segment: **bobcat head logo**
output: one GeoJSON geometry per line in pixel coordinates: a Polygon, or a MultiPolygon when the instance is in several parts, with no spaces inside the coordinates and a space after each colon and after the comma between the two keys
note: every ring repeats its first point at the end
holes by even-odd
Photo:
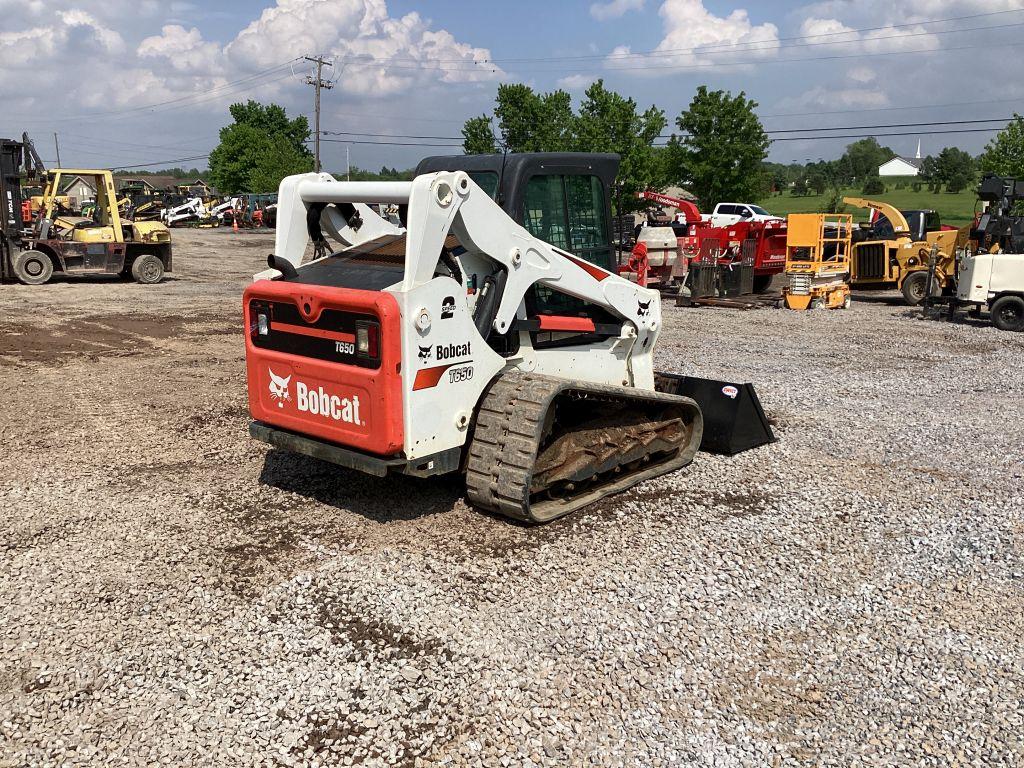
{"type": "Polygon", "coordinates": [[[425,361],[428,360],[431,354],[431,346],[428,345],[427,347],[419,346],[419,351],[418,356],[421,361],[425,361]]]}
{"type": "Polygon", "coordinates": [[[650,300],[647,302],[642,302],[638,301],[638,311],[637,313],[638,317],[644,317],[649,315],[650,309],[649,310],[651,301],[650,300]]]}
{"type": "Polygon", "coordinates": [[[272,399],[276,400],[279,408],[283,408],[284,401],[292,399],[290,397],[289,387],[291,376],[281,377],[275,374],[272,369],[267,368],[271,379],[269,386],[272,399]]]}

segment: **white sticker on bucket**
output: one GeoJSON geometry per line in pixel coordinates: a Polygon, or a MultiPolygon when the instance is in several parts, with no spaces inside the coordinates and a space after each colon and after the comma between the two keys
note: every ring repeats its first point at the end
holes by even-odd
{"type": "Polygon", "coordinates": [[[728,397],[735,399],[738,395],[739,391],[737,387],[731,385],[727,385],[722,388],[722,393],[728,397]]]}

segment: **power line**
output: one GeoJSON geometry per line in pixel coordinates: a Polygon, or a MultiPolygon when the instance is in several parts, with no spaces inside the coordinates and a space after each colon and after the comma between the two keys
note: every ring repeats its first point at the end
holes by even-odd
{"type": "Polygon", "coordinates": [[[781,113],[758,115],[762,119],[789,117],[802,117],[837,114],[861,114],[866,113],[931,109],[937,109],[951,107],[976,106],[995,104],[1006,105],[1012,103],[1019,103],[1024,102],[1024,97],[1008,98],[977,101],[965,101],[950,103],[935,103],[907,106],[870,108],[866,107],[846,110],[817,111],[796,113],[781,113]]]}
{"type": "MultiPolygon", "coordinates": [[[[790,136],[772,139],[773,142],[792,141],[815,141],[835,139],[858,138],[878,138],[908,136],[936,135],[993,132],[1003,130],[999,126],[990,128],[974,128],[931,131],[921,131],[878,133],[823,135],[801,136],[790,136]]],[[[654,146],[666,146],[667,142],[654,144],[654,146]]]]}
{"type": "MultiPolygon", "coordinates": [[[[764,131],[769,135],[796,133],[811,133],[871,129],[878,129],[945,126],[952,125],[969,125],[995,122],[1008,123],[1012,118],[999,118],[964,120],[915,122],[911,123],[858,125],[793,129],[780,129],[764,131]]],[[[341,136],[354,136],[376,138],[394,138],[427,140],[464,141],[463,136],[412,135],[384,133],[333,131],[322,131],[322,135],[341,136]]],[[[671,135],[686,136],[681,134],[662,134],[655,138],[667,138],[671,135]]],[[[341,139],[342,143],[356,143],[347,139],[341,139]]],[[[999,130],[999,127],[985,130],[999,130]]]]}
{"type": "Polygon", "coordinates": [[[452,136],[429,136],[413,135],[391,134],[365,133],[338,131],[322,131],[322,135],[349,136],[358,136],[382,138],[396,138],[419,139],[448,140],[454,140],[463,141],[463,136],[454,137],[452,136]]]}
{"type": "Polygon", "coordinates": [[[1003,118],[945,121],[913,123],[868,125],[863,125],[839,127],[821,127],[810,129],[790,129],[766,131],[766,133],[772,134],[802,133],[812,130],[816,132],[847,130],[925,127],[951,125],[976,124],[995,122],[1008,123],[1012,118],[1003,118]]]}
{"type": "MultiPolygon", "coordinates": [[[[267,82],[253,82],[276,72],[298,60],[300,56],[276,66],[202,92],[141,106],[124,109],[47,118],[11,118],[27,122],[62,122],[86,119],[129,116],[138,117],[146,113],[158,113],[180,108],[195,106],[203,103],[222,98],[232,92],[241,93],[256,87],[266,85],[267,82]]],[[[283,76],[269,81],[276,82],[292,75],[286,72],[283,76]]]]}
{"type": "Polygon", "coordinates": [[[172,166],[177,163],[206,159],[211,155],[207,154],[202,155],[166,160],[140,164],[128,165],[116,165],[110,167],[119,170],[124,170],[158,166],[172,166]]]}
{"type": "MultiPolygon", "coordinates": [[[[689,48],[654,50],[642,53],[612,54],[572,57],[542,57],[522,60],[525,64],[588,60],[610,62],[631,58],[639,61],[652,59],[680,57],[686,55],[714,53],[718,48],[723,53],[754,53],[782,48],[781,41],[789,39],[809,39],[816,36],[806,36],[802,38],[780,38],[773,41],[755,41],[748,43],[711,45],[689,48]]],[[[415,71],[432,70],[447,72],[476,72],[482,64],[486,66],[500,62],[507,65],[516,61],[511,59],[497,59],[481,61],[450,60],[454,67],[441,66],[441,60],[381,59],[370,57],[357,57],[347,61],[351,66],[362,67],[375,65],[415,71]],[[410,62],[406,64],[395,63],[402,61],[410,62]]],[[[1001,30],[1024,26],[1024,21],[1014,23],[944,30],[927,30],[847,40],[788,44],[786,49],[857,44],[939,35],[959,34],[977,31],[1001,30]]],[[[695,67],[737,65],[747,63],[767,63],[763,58],[754,62],[710,62],[698,65],[624,66],[610,67],[616,71],[659,69],[685,69],[695,67]]],[[[851,35],[873,30],[894,28],[898,26],[917,26],[915,23],[885,27],[854,29],[833,33],[822,33],[822,36],[851,35]]],[[[930,52],[936,52],[935,47],[912,51],[873,52],[857,54],[867,56],[930,52]]],[[[578,69],[531,67],[522,71],[535,72],[555,71],[559,72],[582,71],[578,69]]],[[[813,61],[844,57],[838,56],[779,59],[773,61],[813,61]]],[[[1019,12],[1024,9],[997,12],[1000,13],[1019,12]]],[[[943,51],[965,49],[961,48],[944,48],[943,51]]]]}
{"type": "MultiPolygon", "coordinates": [[[[733,51],[740,45],[748,46],[770,42],[775,43],[814,39],[944,23],[997,16],[1024,11],[1023,7],[951,17],[894,24],[875,27],[853,28],[838,32],[833,32],[777,38],[773,41],[753,41],[743,44],[721,43],[692,47],[614,54],[597,54],[570,56],[520,57],[492,57],[481,60],[467,61],[463,58],[457,59],[434,59],[429,63],[480,64],[517,64],[534,62],[579,61],[636,58],[656,56],[668,56],[689,53],[701,53],[721,49],[733,51]]],[[[370,59],[376,63],[403,61],[422,64],[422,60],[409,57],[395,57],[390,59],[370,59]]],[[[915,34],[942,34],[959,31],[971,31],[967,29],[924,32],[915,34]]],[[[904,34],[875,38],[871,40],[907,37],[911,35],[904,34]]],[[[999,29],[1009,25],[981,27],[976,29],[999,29]]],[[[834,42],[827,42],[823,44],[837,44],[834,42]]],[[[838,41],[841,43],[858,41],[838,41]]]]}
{"type": "Polygon", "coordinates": [[[458,149],[462,144],[451,144],[408,142],[375,141],[359,140],[322,139],[323,142],[328,143],[356,144],[369,145],[411,146],[446,147],[458,149]]]}

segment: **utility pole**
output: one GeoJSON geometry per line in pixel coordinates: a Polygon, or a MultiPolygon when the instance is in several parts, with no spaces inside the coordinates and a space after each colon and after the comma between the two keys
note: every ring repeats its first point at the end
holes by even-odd
{"type": "Polygon", "coordinates": [[[57,132],[54,132],[55,149],[56,151],[57,167],[59,168],[61,167],[61,163],[59,151],[59,147],[58,136],[57,132]]]}
{"type": "Polygon", "coordinates": [[[315,109],[314,132],[315,170],[318,174],[321,170],[320,155],[320,134],[321,88],[333,89],[333,82],[322,79],[322,69],[324,65],[333,66],[333,62],[327,61],[321,54],[315,57],[305,56],[304,59],[316,64],[316,76],[307,76],[306,83],[314,86],[315,96],[314,109],[315,109]]]}
{"type": "Polygon", "coordinates": [[[346,144],[346,170],[347,180],[351,181],[351,173],[350,157],[349,153],[350,145],[346,144]]]}

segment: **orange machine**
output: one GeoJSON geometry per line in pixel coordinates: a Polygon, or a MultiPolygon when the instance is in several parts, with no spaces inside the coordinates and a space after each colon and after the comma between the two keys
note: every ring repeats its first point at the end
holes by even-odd
{"type": "Polygon", "coordinates": [[[847,214],[792,214],[788,217],[785,271],[788,283],[783,290],[785,304],[789,309],[849,308],[851,301],[849,282],[852,227],[852,216],[847,214]]]}

